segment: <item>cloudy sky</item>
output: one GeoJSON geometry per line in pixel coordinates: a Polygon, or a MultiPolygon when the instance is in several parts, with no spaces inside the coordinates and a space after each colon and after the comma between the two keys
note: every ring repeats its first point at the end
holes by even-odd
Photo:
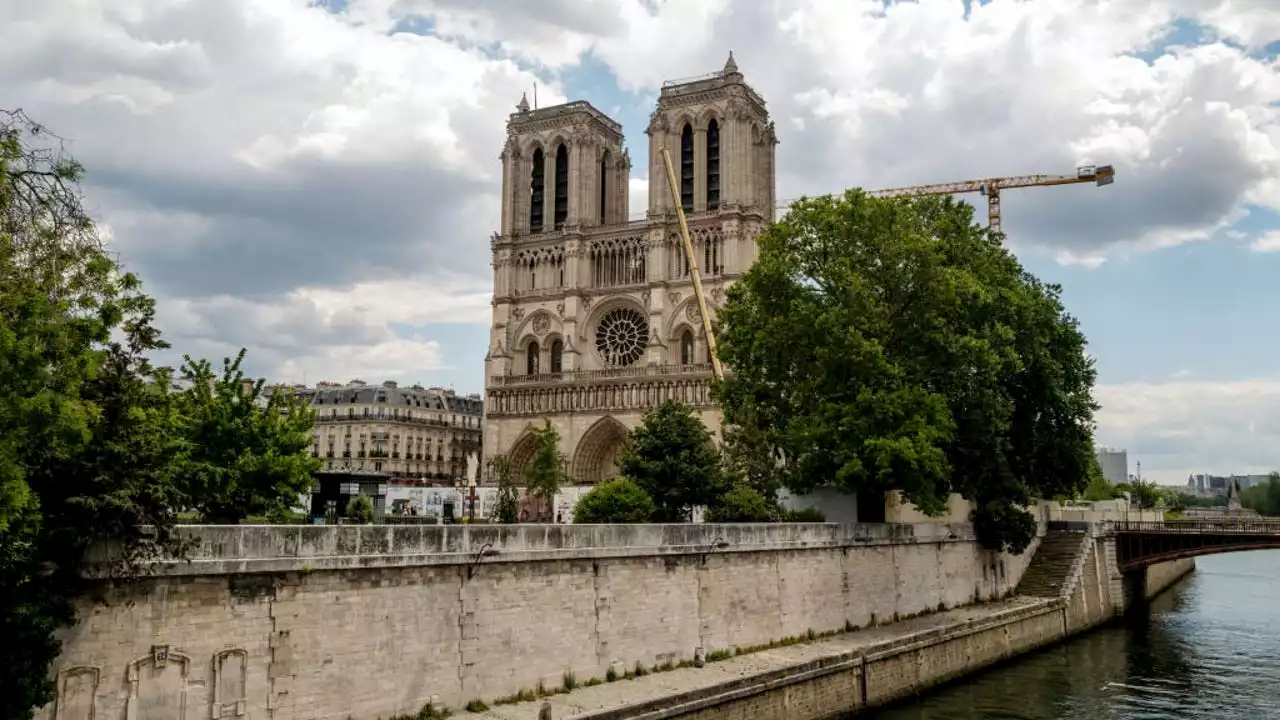
{"type": "Polygon", "coordinates": [[[867,0],[182,0],[0,0],[0,107],[21,107],[63,136],[88,168],[87,200],[122,258],[160,299],[162,326],[178,351],[217,358],[246,345],[253,372],[284,381],[399,379],[481,391],[491,288],[488,237],[498,224],[499,160],[506,114],[536,83],[540,105],[584,97],[624,124],[633,152],[632,209],[642,213],[647,184],[643,131],[661,81],[717,70],[731,49],[748,80],[766,97],[778,128],[779,196],[1029,173],[1070,173],[1078,163],[1111,163],[1118,169],[1115,185],[1008,191],[1003,226],[1022,261],[1039,276],[1063,285],[1067,306],[1081,321],[1100,369],[1099,441],[1127,448],[1148,477],[1175,484],[1193,471],[1248,472],[1280,468],[1280,166],[1280,13],[1273,0],[927,0],[898,4],[867,0]]]}

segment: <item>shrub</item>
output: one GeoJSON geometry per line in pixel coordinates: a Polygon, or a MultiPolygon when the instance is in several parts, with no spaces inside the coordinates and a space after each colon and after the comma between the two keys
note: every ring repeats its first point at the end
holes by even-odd
{"type": "Polygon", "coordinates": [[[600,484],[586,493],[578,502],[574,510],[574,524],[625,523],[644,523],[650,521],[655,511],[654,502],[646,492],[634,481],[623,477],[600,484]]]}
{"type": "Polygon", "coordinates": [[[778,519],[779,512],[777,506],[771,503],[759,492],[744,484],[737,484],[719,498],[718,502],[707,510],[706,522],[772,522],[778,519]]]}
{"type": "Polygon", "coordinates": [[[346,509],[346,518],[350,521],[357,524],[369,524],[373,522],[373,508],[372,501],[365,494],[360,494],[351,498],[348,503],[346,509]]]}
{"type": "Polygon", "coordinates": [[[820,523],[826,521],[825,515],[819,510],[815,508],[806,508],[797,510],[782,510],[782,519],[784,522],[807,523],[820,523]]]}

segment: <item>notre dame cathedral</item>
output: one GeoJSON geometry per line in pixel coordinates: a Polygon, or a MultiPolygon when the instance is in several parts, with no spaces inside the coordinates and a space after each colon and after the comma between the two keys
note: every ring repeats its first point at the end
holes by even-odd
{"type": "Polygon", "coordinates": [[[711,366],[661,151],[666,146],[672,159],[710,312],[723,303],[726,289],[756,258],[755,236],[774,218],[776,134],[762,98],[746,83],[731,54],[722,70],[696,78],[664,83],[648,126],[649,198],[645,218],[629,220],[628,186],[631,164],[620,125],[584,100],[533,110],[523,98],[508,121],[503,152],[501,231],[491,237],[494,290],[490,348],[486,358],[485,455],[506,454],[521,477],[534,451],[529,427],[548,418],[558,431],[573,483],[594,484],[614,476],[620,443],[650,408],[671,397],[696,408],[706,426],[718,434],[721,415],[709,396],[711,366]]]}

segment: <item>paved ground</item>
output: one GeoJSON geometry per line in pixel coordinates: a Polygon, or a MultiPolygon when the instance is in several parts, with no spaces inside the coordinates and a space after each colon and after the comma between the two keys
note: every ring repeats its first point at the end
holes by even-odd
{"type": "MultiPolygon", "coordinates": [[[[843,634],[813,642],[766,650],[708,664],[702,668],[684,668],[596,686],[576,689],[570,693],[547,697],[552,706],[553,718],[563,720],[585,712],[611,709],[690,691],[824,657],[856,651],[906,635],[965,622],[1041,601],[1023,598],[951,610],[883,626],[843,634]]],[[[461,713],[453,717],[476,719],[536,720],[543,700],[493,707],[485,713],[461,713]]]]}

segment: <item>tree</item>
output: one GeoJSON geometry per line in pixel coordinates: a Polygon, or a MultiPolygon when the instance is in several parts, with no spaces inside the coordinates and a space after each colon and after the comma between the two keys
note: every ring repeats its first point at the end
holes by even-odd
{"type": "Polygon", "coordinates": [[[1134,479],[1129,482],[1115,486],[1117,493],[1128,493],[1131,501],[1139,507],[1148,509],[1155,508],[1162,495],[1155,484],[1134,479]]]}
{"type": "Polygon", "coordinates": [[[985,547],[1021,553],[1034,535],[1034,522],[1023,508],[1034,497],[1074,496],[1084,488],[1092,450],[1094,370],[1075,320],[1063,311],[1057,286],[1045,285],[1024,271],[995,234],[974,224],[972,207],[949,198],[878,199],[853,189],[842,196],[801,200],[759,238],[759,259],[728,294],[726,306],[719,312],[721,357],[734,373],[714,389],[729,426],[753,426],[773,455],[785,459],[779,469],[783,485],[800,494],[825,485],[869,495],[895,489],[927,513],[940,514],[951,491],[973,500],[974,525],[985,547]]]}
{"type": "Polygon", "coordinates": [[[361,493],[350,498],[345,509],[345,518],[354,524],[369,524],[373,522],[374,518],[374,510],[371,498],[361,493]]]}
{"type": "Polygon", "coordinates": [[[753,489],[770,503],[776,502],[781,483],[780,460],[776,455],[777,449],[770,445],[767,435],[762,427],[754,407],[742,407],[744,417],[739,425],[724,425],[722,429],[724,441],[722,447],[723,458],[722,463],[728,479],[753,489]]]}
{"type": "Polygon", "coordinates": [[[1263,516],[1274,517],[1280,517],[1280,473],[1273,472],[1266,483],[1247,488],[1241,491],[1240,495],[1241,505],[1246,508],[1253,509],[1263,516]]]}
{"type": "Polygon", "coordinates": [[[498,488],[493,517],[493,521],[504,524],[513,524],[518,522],[519,510],[519,503],[518,492],[513,479],[509,459],[504,455],[499,454],[494,456],[488,463],[498,482],[498,488]]]}
{"type": "Polygon", "coordinates": [[[1100,466],[1095,458],[1087,465],[1088,475],[1087,484],[1083,491],[1083,499],[1087,501],[1102,501],[1114,499],[1120,492],[1103,476],[1100,466]]]}
{"type": "Polygon", "coordinates": [[[655,522],[688,522],[694,507],[711,505],[726,489],[720,459],[709,431],[694,414],[691,407],[669,399],[647,413],[639,427],[632,431],[630,441],[624,446],[620,461],[620,474],[635,481],[655,502],[655,522]]]}
{"type": "Polygon", "coordinates": [[[33,707],[52,701],[54,688],[48,670],[61,649],[55,631],[75,621],[73,599],[82,591],[81,570],[87,548],[108,541],[118,550],[110,570],[119,578],[137,573],[139,563],[159,552],[181,554],[183,546],[170,531],[184,499],[175,482],[174,460],[182,446],[174,425],[176,411],[168,372],[150,365],[148,353],[166,347],[153,326],[154,304],[135,277],[122,271],[104,250],[93,225],[83,209],[78,188],[81,166],[63,155],[57,139],[20,112],[0,111],[0,647],[5,648],[6,670],[0,674],[0,718],[27,718],[33,707]]]}
{"type": "Polygon", "coordinates": [[[528,473],[527,487],[529,492],[544,505],[548,514],[553,513],[554,499],[563,482],[565,460],[563,455],[559,450],[559,435],[548,419],[542,428],[532,428],[534,439],[534,449],[528,473]]]}
{"type": "Polygon", "coordinates": [[[639,485],[629,478],[617,478],[597,485],[581,497],[575,506],[573,519],[575,524],[639,523],[650,523],[655,511],[655,506],[652,499],[639,485]]]}
{"type": "Polygon", "coordinates": [[[279,516],[291,510],[313,483],[313,474],[323,463],[310,455],[314,414],[291,393],[276,391],[264,394],[264,381],[247,382],[240,367],[246,353],[242,349],[234,359],[224,359],[221,376],[214,374],[208,361],[186,358],[181,375],[190,385],[182,394],[183,430],[187,444],[182,463],[182,476],[194,507],[206,522],[230,525],[249,515],[279,516]]]}
{"type": "Polygon", "coordinates": [[[705,518],[706,522],[725,523],[753,523],[776,522],[783,513],[780,508],[754,488],[744,484],[736,484],[709,507],[705,518]]]}

